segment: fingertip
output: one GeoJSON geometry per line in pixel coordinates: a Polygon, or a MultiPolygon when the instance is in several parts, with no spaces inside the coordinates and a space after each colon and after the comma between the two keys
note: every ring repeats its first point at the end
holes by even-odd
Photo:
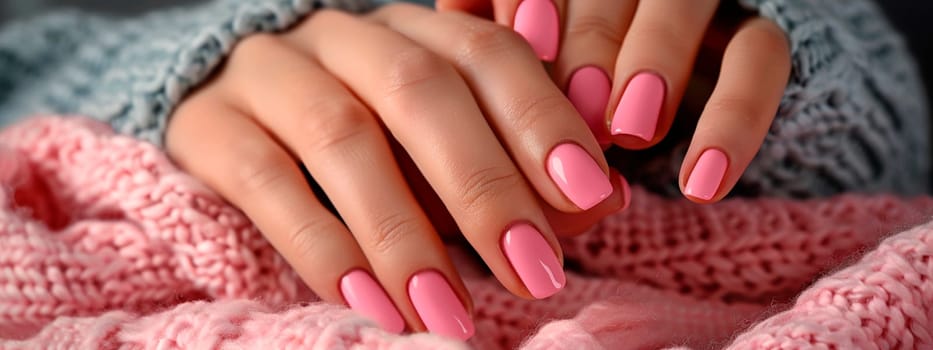
{"type": "MultiPolygon", "coordinates": [[[[508,228],[503,234],[500,244],[502,252],[530,295],[534,299],[542,299],[552,296],[561,290],[566,283],[566,277],[563,270],[559,245],[554,248],[545,235],[529,223],[518,223],[508,228]]],[[[524,296],[524,290],[520,296],[524,296]]]]}
{"type": "Polygon", "coordinates": [[[717,148],[706,148],[699,156],[695,162],[682,188],[683,194],[689,199],[698,203],[712,203],[722,196],[724,181],[728,172],[730,163],[728,155],[722,150],[717,148]]]}
{"type": "Polygon", "coordinates": [[[622,206],[619,210],[620,212],[628,209],[631,203],[631,190],[630,185],[626,178],[619,173],[618,177],[620,185],[622,200],[622,206]]]}
{"type": "Polygon", "coordinates": [[[655,144],[658,137],[663,109],[667,93],[667,84],[660,74],[646,71],[638,73],[631,78],[626,86],[614,111],[610,125],[610,132],[614,139],[621,147],[629,149],[643,149],[655,144]]]}

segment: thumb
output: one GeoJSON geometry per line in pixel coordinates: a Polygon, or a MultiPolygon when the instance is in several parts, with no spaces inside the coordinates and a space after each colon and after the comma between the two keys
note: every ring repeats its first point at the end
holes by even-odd
{"type": "Polygon", "coordinates": [[[437,0],[435,4],[437,11],[459,11],[468,13],[480,17],[488,19],[493,19],[493,7],[492,0],[437,0]]]}

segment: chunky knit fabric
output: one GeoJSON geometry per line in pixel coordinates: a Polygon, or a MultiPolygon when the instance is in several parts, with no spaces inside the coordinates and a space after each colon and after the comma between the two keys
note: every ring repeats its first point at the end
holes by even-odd
{"type": "Polygon", "coordinates": [[[0,33],[0,120],[10,121],[22,116],[42,112],[83,113],[105,120],[117,130],[157,144],[161,143],[169,115],[190,90],[209,76],[239,40],[251,34],[285,29],[318,7],[333,6],[356,12],[372,6],[370,0],[217,0],[197,7],[174,9],[137,18],[121,20],[74,12],[57,13],[28,22],[10,23],[0,33]]]}
{"type": "MultiPolygon", "coordinates": [[[[832,194],[846,191],[916,193],[927,190],[931,178],[929,145],[926,138],[929,115],[916,69],[903,42],[869,0],[735,0],[780,24],[791,40],[794,69],[778,116],[756,160],[750,166],[734,192],[749,195],[811,196],[832,194]]],[[[280,30],[301,19],[318,3],[358,11],[389,0],[250,0],[216,0],[200,7],[167,11],[127,20],[117,20],[76,13],[60,13],[29,22],[9,24],[0,34],[0,121],[11,121],[26,114],[45,112],[92,115],[111,124],[118,131],[160,144],[169,115],[190,89],[206,79],[238,40],[254,32],[280,30]]],[[[679,195],[676,179],[687,144],[683,143],[662,157],[652,157],[648,164],[630,162],[637,171],[625,172],[629,178],[658,192],[679,195]]]]}
{"type": "Polygon", "coordinates": [[[467,344],[429,334],[391,335],[343,307],[318,303],[246,218],[192,178],[176,170],[155,146],[111,133],[105,125],[85,118],[37,118],[0,132],[0,316],[0,349],[469,349],[634,349],[657,348],[694,349],[933,349],[933,221],[933,199],[846,195],[822,200],[798,201],[778,199],[732,200],[704,207],[678,199],[665,199],[634,187],[631,208],[604,221],[589,233],[563,242],[569,275],[566,289],[548,300],[528,301],[513,297],[468,259],[457,261],[475,301],[477,335],[467,344]]]}
{"type": "MultiPolygon", "coordinates": [[[[906,194],[929,191],[933,177],[931,173],[930,114],[918,71],[903,40],[883,17],[881,10],[870,0],[739,0],[741,4],[778,24],[786,33],[791,45],[792,71],[780,108],[759,152],[735,187],[733,193],[750,196],[812,197],[847,192],[892,192],[906,194]]],[[[648,186],[651,190],[673,196],[681,195],[677,179],[689,142],[689,137],[671,141],[670,151],[645,157],[627,155],[619,162],[631,180],[648,186]]],[[[677,122],[682,123],[693,116],[680,115],[677,122]]]]}
{"type": "Polygon", "coordinates": [[[931,116],[924,95],[919,73],[910,57],[905,43],[881,16],[881,11],[872,1],[802,0],[741,0],[743,4],[759,10],[761,15],[771,19],[784,29],[790,39],[792,55],[792,74],[776,119],[759,153],[741,181],[740,190],[753,193],[781,194],[795,196],[812,194],[825,195],[844,191],[917,193],[929,187],[931,181],[929,132],[931,116]]]}

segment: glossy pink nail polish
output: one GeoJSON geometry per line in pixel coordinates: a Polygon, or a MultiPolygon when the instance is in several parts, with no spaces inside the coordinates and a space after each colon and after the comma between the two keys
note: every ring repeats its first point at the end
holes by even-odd
{"type": "Polygon", "coordinates": [[[443,276],[435,270],[425,270],[414,275],[408,283],[408,291],[410,299],[421,319],[430,332],[458,339],[465,340],[471,337],[475,331],[472,320],[454,291],[443,276]]]}
{"type": "Polygon", "coordinates": [[[688,178],[684,191],[685,195],[690,196],[704,200],[711,200],[717,193],[728,167],[728,159],[725,153],[717,149],[707,149],[702,153],[688,178]]]}
{"type": "Polygon", "coordinates": [[[614,113],[610,128],[612,135],[629,135],[638,137],[646,141],[650,141],[654,138],[662,107],[665,97],[666,90],[664,81],[657,74],[645,72],[637,74],[630,80],[614,113]]]}
{"type": "Polygon", "coordinates": [[[574,72],[568,86],[567,95],[569,99],[586,122],[594,136],[600,144],[607,144],[611,143],[605,119],[605,113],[610,95],[611,85],[609,77],[602,69],[592,66],[585,66],[574,72]]]}
{"type": "Polygon", "coordinates": [[[611,195],[613,188],[608,178],[593,158],[581,147],[572,143],[564,143],[554,148],[548,157],[547,163],[548,173],[552,179],[570,201],[583,210],[587,210],[595,206],[611,195]]]}
{"type": "Polygon", "coordinates": [[[522,223],[510,227],[504,234],[501,243],[501,247],[505,255],[516,272],[531,294],[538,299],[546,298],[558,292],[566,283],[566,278],[560,263],[551,247],[537,229],[528,224],[522,223]]]}
{"type": "Polygon", "coordinates": [[[348,273],[341,278],[340,287],[344,299],[353,310],[376,321],[384,330],[395,333],[400,333],[404,330],[405,324],[401,316],[382,288],[371,276],[366,270],[357,269],[348,273]]]}
{"type": "Polygon", "coordinates": [[[552,61],[556,58],[558,50],[559,34],[559,20],[556,5],[550,0],[523,0],[517,9],[514,21],[513,29],[520,34],[526,39],[540,59],[546,61],[552,61]]]}

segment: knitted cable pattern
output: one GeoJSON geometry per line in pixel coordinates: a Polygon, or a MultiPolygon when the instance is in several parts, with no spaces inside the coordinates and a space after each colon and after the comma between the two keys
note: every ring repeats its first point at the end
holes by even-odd
{"type": "MultiPolygon", "coordinates": [[[[931,188],[931,146],[928,139],[931,117],[917,67],[905,42],[887,21],[881,9],[871,0],[737,0],[740,4],[773,21],[784,30],[790,43],[792,70],[779,110],[759,152],[735,187],[732,193],[749,196],[813,197],[849,192],[875,193],[886,192],[905,194],[928,192],[931,188]]],[[[690,139],[672,141],[669,152],[633,162],[626,156],[626,176],[654,191],[674,196],[681,195],[677,179],[690,139]]]]}
{"type": "Polygon", "coordinates": [[[569,284],[564,291],[545,301],[527,301],[510,295],[468,259],[457,260],[475,301],[477,335],[467,344],[429,334],[394,336],[343,307],[318,303],[247,219],[195,180],[177,170],[155,146],[112,133],[103,123],[82,118],[39,117],[0,132],[0,349],[144,349],[468,349],[646,349],[809,349],[931,349],[933,322],[933,221],[933,199],[847,195],[823,200],[732,200],[708,207],[662,198],[635,187],[631,208],[609,218],[584,236],[565,240],[569,284]]]}
{"type": "MultiPolygon", "coordinates": [[[[929,115],[917,69],[904,43],[871,0],[734,0],[776,22],[787,34],[791,44],[793,69],[778,115],[760,151],[735,188],[735,194],[800,197],[830,195],[849,191],[911,193],[929,189],[930,174],[929,115]]],[[[215,0],[201,6],[153,13],[140,18],[117,20],[76,13],[60,13],[30,22],[12,23],[0,32],[0,124],[18,117],[43,112],[76,113],[100,118],[119,131],[160,145],[171,112],[190,89],[209,76],[240,39],[254,32],[282,30],[304,17],[319,3],[357,12],[392,0],[215,0]]],[[[630,180],[671,196],[680,195],[676,179],[688,144],[684,143],[646,162],[625,161],[636,171],[626,171],[630,180]]]]}
{"type": "Polygon", "coordinates": [[[823,195],[849,190],[865,192],[890,191],[912,193],[929,188],[931,179],[929,134],[930,116],[919,73],[905,42],[882,16],[882,11],[872,1],[796,0],[740,0],[745,4],[758,10],[761,15],[771,19],[786,31],[791,43],[792,57],[792,75],[777,117],[758,156],[748,171],[742,186],[761,192],[795,195],[812,193],[813,189],[821,189],[818,194],[823,195]]]}
{"type": "Polygon", "coordinates": [[[317,8],[325,6],[341,8],[350,11],[361,11],[374,5],[368,0],[215,0],[199,6],[166,10],[131,19],[114,19],[76,12],[60,12],[28,22],[8,24],[0,33],[0,120],[8,123],[16,118],[37,113],[80,113],[93,116],[108,123],[119,132],[133,135],[156,144],[161,144],[169,115],[190,90],[209,76],[240,39],[254,33],[279,31],[285,29],[317,8]]]}

